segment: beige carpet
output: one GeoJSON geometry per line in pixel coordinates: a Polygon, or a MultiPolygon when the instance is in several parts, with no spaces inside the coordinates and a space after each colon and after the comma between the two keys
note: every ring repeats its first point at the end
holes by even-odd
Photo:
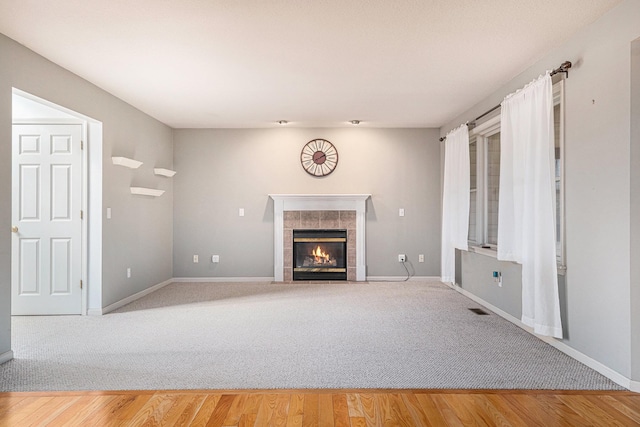
{"type": "Polygon", "coordinates": [[[334,284],[209,283],[173,284],[103,317],[60,316],[50,317],[13,317],[13,347],[16,359],[0,366],[0,391],[40,390],[322,388],[428,388],[619,389],[616,384],[496,315],[478,315],[469,310],[479,305],[441,284],[406,282],[402,283],[334,284]]]}

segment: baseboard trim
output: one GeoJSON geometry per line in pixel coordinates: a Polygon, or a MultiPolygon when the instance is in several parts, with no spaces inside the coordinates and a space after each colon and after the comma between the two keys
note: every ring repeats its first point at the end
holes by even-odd
{"type": "Polygon", "coordinates": [[[13,359],[14,357],[13,351],[10,350],[1,354],[0,355],[0,364],[6,363],[7,362],[13,359]]]}
{"type": "Polygon", "coordinates": [[[402,282],[406,281],[413,282],[440,282],[440,277],[434,276],[412,276],[407,280],[406,276],[367,276],[366,279],[367,281],[376,282],[378,281],[383,282],[402,282]]]}
{"type": "Polygon", "coordinates": [[[103,315],[115,310],[123,306],[141,298],[164,287],[173,282],[173,279],[169,279],[165,281],[152,286],[144,290],[123,299],[107,306],[101,309],[89,309],[87,315],[103,315]]]}
{"type": "Polygon", "coordinates": [[[526,331],[537,338],[543,341],[569,356],[591,368],[623,387],[636,392],[640,391],[640,382],[633,381],[592,358],[562,342],[554,338],[542,336],[535,334],[531,328],[522,323],[521,320],[495,306],[472,293],[456,285],[445,283],[446,285],[488,309],[526,331]]]}
{"type": "Polygon", "coordinates": [[[171,279],[173,282],[180,283],[191,283],[232,282],[270,282],[274,281],[274,277],[179,277],[171,279]]]}

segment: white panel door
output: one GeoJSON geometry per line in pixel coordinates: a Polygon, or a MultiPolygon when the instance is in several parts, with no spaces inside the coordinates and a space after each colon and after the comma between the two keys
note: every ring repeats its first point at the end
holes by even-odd
{"type": "Polygon", "coordinates": [[[12,315],[25,315],[81,314],[82,304],[81,280],[82,238],[81,208],[82,186],[82,159],[81,146],[82,126],[69,124],[43,125],[13,125],[12,204],[12,315]]]}

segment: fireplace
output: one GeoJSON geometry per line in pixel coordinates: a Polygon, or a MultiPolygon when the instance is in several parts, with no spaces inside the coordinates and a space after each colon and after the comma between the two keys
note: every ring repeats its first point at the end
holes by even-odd
{"type": "Polygon", "coordinates": [[[309,229],[305,230],[293,230],[293,280],[347,280],[347,230],[333,229],[309,229]]]}
{"type": "Polygon", "coordinates": [[[366,232],[366,204],[371,194],[270,194],[269,196],[273,201],[274,225],[274,281],[279,282],[293,282],[293,230],[311,229],[318,230],[334,229],[347,230],[347,281],[366,281],[366,244],[365,240],[366,232]]]}

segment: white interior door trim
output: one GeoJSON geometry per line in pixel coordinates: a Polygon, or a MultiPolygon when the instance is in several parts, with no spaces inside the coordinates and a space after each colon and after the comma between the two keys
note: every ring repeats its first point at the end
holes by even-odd
{"type": "MultiPolygon", "coordinates": [[[[82,209],[85,215],[82,224],[82,279],[83,283],[82,294],[82,314],[86,315],[89,311],[102,308],[102,157],[103,145],[102,122],[51,102],[14,87],[12,93],[74,117],[67,119],[41,119],[40,123],[46,122],[47,124],[78,123],[83,124],[83,138],[84,144],[82,174],[82,209]]],[[[24,120],[16,119],[14,123],[24,124],[29,122],[33,123],[35,119],[24,120]]]]}

